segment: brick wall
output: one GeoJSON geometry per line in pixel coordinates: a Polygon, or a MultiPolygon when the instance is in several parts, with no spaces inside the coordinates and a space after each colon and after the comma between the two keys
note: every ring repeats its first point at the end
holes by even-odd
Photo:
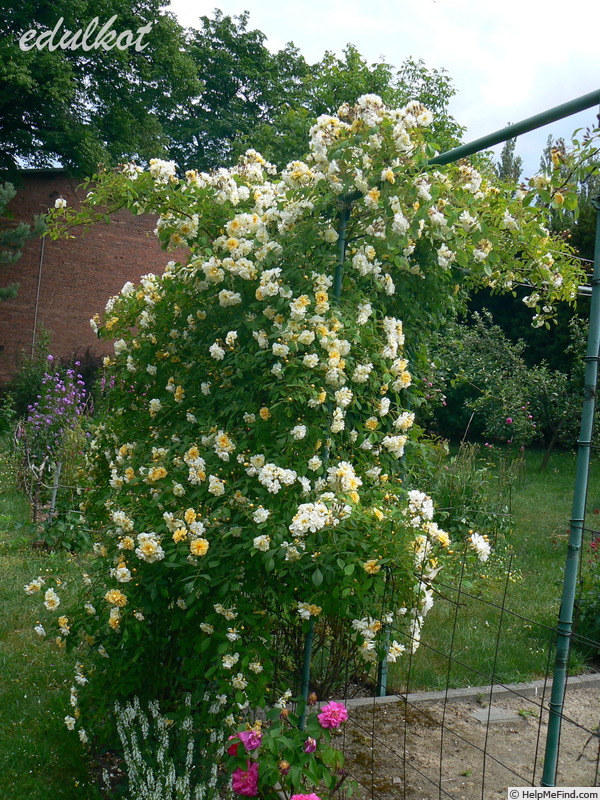
{"type": "MultiPolygon", "coordinates": [[[[22,257],[16,264],[0,269],[0,285],[19,283],[19,292],[15,299],[0,303],[0,383],[16,372],[23,351],[30,353],[34,337],[43,325],[51,334],[50,349],[54,355],[66,357],[90,347],[99,355],[111,349],[106,341],[100,341],[91,330],[89,320],[96,313],[102,312],[109,297],[119,292],[126,281],[136,282],[143,274],[161,272],[168,260],[175,257],[161,250],[153,231],[156,219],[147,215],[139,216],[124,211],[114,215],[111,223],[97,225],[84,232],[74,230],[75,239],[52,241],[48,238],[29,241],[25,246],[22,257]]],[[[10,207],[16,221],[30,222],[34,214],[46,212],[60,195],[72,206],[84,195],[84,191],[61,170],[23,171],[17,194],[10,207]]]]}

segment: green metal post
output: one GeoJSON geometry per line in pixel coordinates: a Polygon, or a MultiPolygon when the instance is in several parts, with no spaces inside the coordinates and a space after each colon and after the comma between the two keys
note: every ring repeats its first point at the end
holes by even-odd
{"type": "MultiPolygon", "coordinates": [[[[333,296],[336,302],[340,301],[343,276],[343,266],[345,258],[347,234],[347,225],[350,218],[351,208],[351,201],[340,210],[338,221],[338,259],[334,275],[333,296]]],[[[307,703],[309,690],[313,640],[314,640],[314,618],[311,617],[309,627],[304,644],[301,677],[301,697],[305,700],[299,723],[299,729],[304,731],[307,713],[307,703]]],[[[326,466],[329,454],[329,449],[326,445],[324,462],[326,466]]]]}
{"type": "Polygon", "coordinates": [[[387,689],[388,667],[387,656],[390,634],[390,630],[387,626],[384,636],[384,645],[386,654],[382,660],[378,663],[377,680],[377,696],[384,697],[387,695],[387,689]]]}
{"type": "Polygon", "coordinates": [[[553,678],[543,772],[541,786],[555,786],[559,744],[573,617],[579,562],[581,549],[589,473],[598,372],[598,362],[600,351],[600,197],[593,202],[597,210],[594,266],[584,386],[583,406],[578,447],[575,484],[568,549],[565,569],[562,599],[557,630],[556,656],[553,678]]]}
{"type": "Polygon", "coordinates": [[[309,629],[306,635],[303,652],[303,660],[301,678],[301,695],[304,701],[303,707],[299,723],[299,729],[304,731],[307,713],[307,705],[309,689],[312,651],[314,635],[314,618],[310,618],[309,629]]]}

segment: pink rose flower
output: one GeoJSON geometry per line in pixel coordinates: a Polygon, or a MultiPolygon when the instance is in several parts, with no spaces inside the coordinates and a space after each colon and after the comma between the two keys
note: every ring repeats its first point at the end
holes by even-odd
{"type": "Polygon", "coordinates": [[[292,796],[290,800],[321,800],[316,794],[312,793],[310,794],[297,794],[292,796]]]}
{"type": "Polygon", "coordinates": [[[258,763],[247,761],[247,771],[237,767],[232,774],[232,787],[233,791],[240,795],[253,797],[258,795],[258,763]]]}
{"type": "Polygon", "coordinates": [[[262,733],[252,730],[250,731],[244,731],[239,733],[238,736],[247,751],[250,752],[256,750],[260,746],[262,738],[262,733]]]}
{"type": "Polygon", "coordinates": [[[332,701],[324,706],[318,716],[318,721],[323,728],[331,729],[339,727],[344,722],[348,719],[348,713],[346,708],[343,704],[332,701]]]}
{"type": "Polygon", "coordinates": [[[305,753],[311,753],[315,752],[317,745],[316,739],[310,737],[305,741],[304,750],[305,753]]]}
{"type": "MultiPolygon", "coordinates": [[[[233,735],[229,736],[229,740],[238,738],[248,752],[255,750],[260,746],[262,739],[262,733],[252,730],[250,731],[243,731],[233,735]]],[[[227,750],[228,754],[232,756],[238,756],[238,750],[239,742],[237,742],[228,747],[227,750]]]]}

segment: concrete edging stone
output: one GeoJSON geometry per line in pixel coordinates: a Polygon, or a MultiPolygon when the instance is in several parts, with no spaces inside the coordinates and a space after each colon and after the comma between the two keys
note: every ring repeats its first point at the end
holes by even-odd
{"type": "MultiPolygon", "coordinates": [[[[377,697],[347,699],[344,704],[350,709],[373,705],[383,705],[393,703],[406,702],[413,704],[424,702],[443,701],[481,701],[482,699],[497,700],[501,698],[514,696],[527,697],[540,697],[545,693],[547,697],[552,687],[552,679],[521,683],[503,684],[433,691],[418,692],[377,697]]],[[[567,678],[567,690],[591,688],[600,688],[600,672],[567,678]]]]}

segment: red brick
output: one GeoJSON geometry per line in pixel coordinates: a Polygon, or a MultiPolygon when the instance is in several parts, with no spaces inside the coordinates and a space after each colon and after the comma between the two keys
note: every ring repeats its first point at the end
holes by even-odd
{"type": "MultiPolygon", "coordinates": [[[[113,216],[111,223],[93,226],[86,231],[73,230],[74,238],[55,241],[49,239],[29,241],[25,246],[21,260],[0,270],[0,285],[5,286],[14,282],[19,283],[19,292],[15,299],[0,303],[0,382],[9,378],[17,370],[22,352],[31,353],[34,336],[34,321],[37,337],[41,325],[51,333],[50,350],[56,356],[66,357],[91,347],[93,352],[100,355],[112,349],[107,341],[99,340],[90,328],[89,320],[94,314],[103,312],[108,298],[120,291],[126,281],[136,282],[144,273],[161,273],[167,262],[177,256],[162,250],[153,232],[157,218],[147,215],[136,216],[127,211],[121,211],[113,216]]],[[[75,207],[87,192],[61,170],[25,170],[16,196],[10,206],[15,221],[31,222],[33,215],[48,212],[59,196],[75,207]]]]}

